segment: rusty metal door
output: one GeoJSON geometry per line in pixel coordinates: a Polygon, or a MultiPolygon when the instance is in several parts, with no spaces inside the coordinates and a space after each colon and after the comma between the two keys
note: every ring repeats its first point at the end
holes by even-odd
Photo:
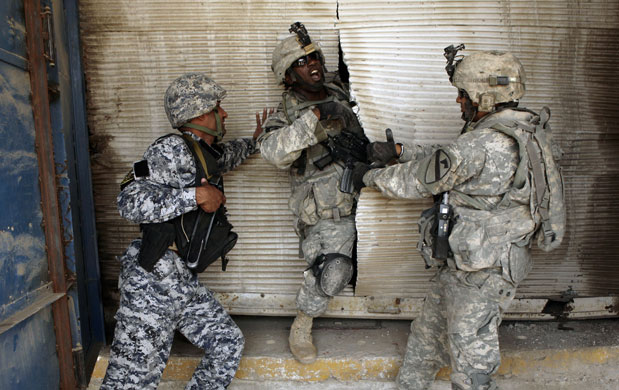
{"type": "Polygon", "coordinates": [[[99,347],[103,342],[103,333],[96,247],[90,249],[89,236],[94,243],[92,204],[88,202],[89,185],[88,148],[81,144],[79,133],[85,133],[85,121],[79,64],[79,46],[70,47],[69,42],[78,42],[76,1],[6,0],[0,14],[0,140],[0,201],[3,207],[0,220],[0,389],[73,389],[86,387],[88,374],[94,364],[99,347]],[[86,156],[86,164],[78,162],[80,154],[86,156]]]}

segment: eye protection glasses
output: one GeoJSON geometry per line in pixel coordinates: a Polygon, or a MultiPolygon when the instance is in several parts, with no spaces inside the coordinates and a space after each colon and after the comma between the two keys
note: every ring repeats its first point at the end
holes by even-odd
{"type": "Polygon", "coordinates": [[[313,52],[296,60],[292,65],[294,67],[301,67],[306,65],[312,60],[316,60],[320,61],[321,59],[320,54],[317,52],[313,52]]]}

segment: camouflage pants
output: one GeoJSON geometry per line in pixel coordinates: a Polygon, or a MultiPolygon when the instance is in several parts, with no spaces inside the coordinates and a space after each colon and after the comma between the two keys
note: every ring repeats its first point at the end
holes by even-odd
{"type": "Polygon", "coordinates": [[[491,388],[492,382],[482,386],[474,386],[470,379],[495,373],[500,363],[498,332],[502,311],[506,309],[513,298],[516,287],[501,277],[500,271],[465,272],[443,267],[436,275],[419,317],[413,321],[404,360],[396,380],[399,389],[414,390],[429,389],[439,369],[450,364],[452,371],[451,380],[453,384],[464,390],[478,390],[491,388]]]}
{"type": "Polygon", "coordinates": [[[245,340],[240,330],[207,288],[201,285],[176,254],[169,250],[157,263],[153,272],[147,272],[137,262],[140,240],[133,242],[121,258],[122,268],[119,283],[121,294],[120,307],[115,317],[117,321],[114,338],[111,348],[110,361],[101,389],[156,389],[169,356],[175,329],[179,330],[193,344],[204,349],[206,352],[185,389],[224,389],[229,385],[237,370],[245,340]]]}
{"type": "MultiPolygon", "coordinates": [[[[351,257],[356,235],[356,229],[354,216],[348,216],[336,221],[332,219],[319,220],[317,224],[305,228],[304,234],[305,238],[302,243],[302,247],[305,260],[311,266],[319,254],[340,253],[351,257]]],[[[297,308],[312,317],[316,317],[325,312],[331,297],[324,296],[318,289],[317,281],[311,270],[304,271],[304,281],[296,297],[297,308]]]]}

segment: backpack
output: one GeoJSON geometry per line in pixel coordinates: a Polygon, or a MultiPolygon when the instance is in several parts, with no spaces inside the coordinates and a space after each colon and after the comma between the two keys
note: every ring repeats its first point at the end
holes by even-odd
{"type": "MultiPolygon", "coordinates": [[[[550,110],[545,106],[539,115],[534,116],[529,124],[518,122],[515,127],[508,126],[504,123],[496,123],[490,127],[517,140],[519,148],[520,162],[516,172],[512,191],[522,187],[526,180],[526,175],[529,175],[532,187],[530,203],[531,215],[536,224],[536,228],[533,234],[539,248],[545,251],[550,251],[558,247],[562,242],[566,228],[566,211],[564,199],[564,187],[561,169],[557,162],[561,152],[553,142],[549,122],[550,110]]],[[[502,201],[508,201],[509,196],[508,192],[502,201]]]]}

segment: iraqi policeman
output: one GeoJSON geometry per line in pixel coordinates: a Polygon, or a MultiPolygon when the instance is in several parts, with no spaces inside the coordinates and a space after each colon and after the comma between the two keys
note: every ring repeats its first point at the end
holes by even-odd
{"type": "Polygon", "coordinates": [[[494,51],[476,53],[456,59],[457,48],[450,46],[446,51],[450,81],[458,90],[458,101],[465,124],[462,134],[452,144],[441,146],[396,145],[392,141],[372,143],[368,152],[378,165],[397,159],[407,162],[376,169],[357,163],[353,177],[357,188],[372,186],[391,198],[414,199],[435,196],[436,206],[423,213],[420,222],[421,239],[418,246],[427,264],[438,268],[420,315],[412,324],[405,356],[396,381],[400,389],[414,390],[429,389],[439,369],[450,364],[452,388],[459,390],[482,390],[497,389],[492,376],[500,365],[498,329],[502,313],[513,299],[517,286],[531,269],[530,242],[539,234],[538,246],[551,250],[561,242],[565,220],[564,212],[555,207],[562,204],[562,191],[559,174],[552,156],[548,155],[549,143],[538,138],[544,135],[550,136],[548,124],[549,112],[545,107],[541,114],[518,107],[518,101],[525,93],[525,73],[520,61],[512,54],[494,51]],[[550,197],[550,207],[540,198],[540,193],[550,197]],[[548,223],[548,217],[558,217],[554,226],[548,223]]]}
{"type": "Polygon", "coordinates": [[[285,88],[281,101],[275,113],[268,118],[264,125],[265,131],[260,140],[262,157],[278,168],[289,170],[291,185],[289,207],[295,216],[297,233],[300,237],[303,256],[309,267],[304,273],[304,279],[296,299],[298,313],[291,327],[288,344],[294,356],[300,363],[312,363],[316,358],[317,353],[311,334],[313,319],[326,311],[330,299],[345,288],[350,281],[354,272],[352,256],[356,239],[355,210],[358,193],[342,179],[347,167],[356,161],[365,160],[365,149],[368,142],[352,108],[354,104],[346,87],[335,81],[327,81],[323,53],[318,42],[311,39],[304,26],[297,22],[290,27],[291,35],[279,42],[272,55],[272,69],[277,79],[285,88]]]}
{"type": "Polygon", "coordinates": [[[225,131],[226,112],[219,104],[227,94],[223,88],[203,73],[184,74],[172,82],[165,93],[164,102],[165,111],[172,126],[180,132],[161,137],[148,147],[143,156],[123,182],[117,201],[121,216],[141,226],[142,238],[132,242],[119,260],[122,266],[119,282],[121,296],[109,365],[101,389],[156,389],[168,359],[175,331],[180,331],[190,342],[204,350],[204,355],[185,389],[225,389],[236,374],[244,344],[244,338],[240,330],[209,290],[198,281],[198,273],[217,258],[225,259],[225,255],[237,241],[226,218],[224,204],[226,200],[220,176],[239,165],[256,150],[256,139],[261,131],[260,125],[252,137],[220,143],[225,131]],[[209,234],[204,227],[212,218],[213,222],[209,234]],[[204,249],[199,256],[195,256],[195,247],[204,249]]]}

